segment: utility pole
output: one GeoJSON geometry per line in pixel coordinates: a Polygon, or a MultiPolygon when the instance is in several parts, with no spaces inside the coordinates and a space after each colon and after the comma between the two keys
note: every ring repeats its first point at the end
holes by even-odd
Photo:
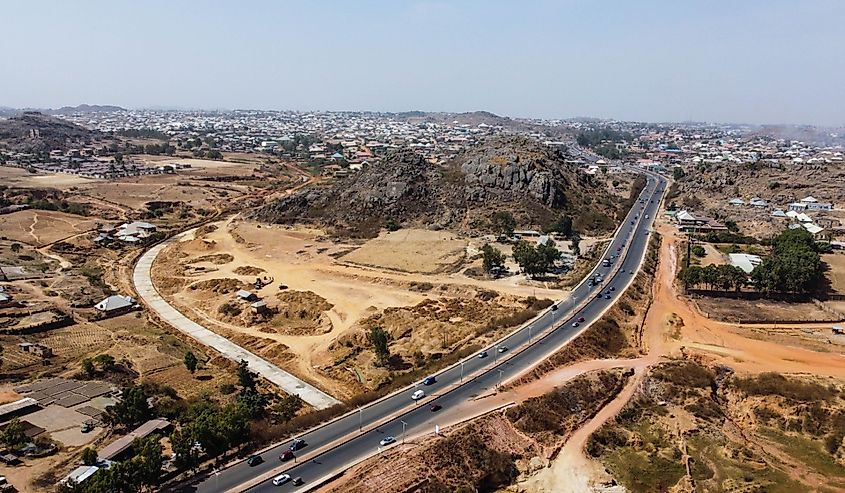
{"type": "Polygon", "coordinates": [[[359,405],[358,409],[359,421],[359,432],[362,431],[362,409],[359,405]]]}
{"type": "Polygon", "coordinates": [[[464,366],[465,362],[461,360],[460,364],[461,368],[461,373],[460,380],[461,384],[463,382],[464,372],[464,366]]]}
{"type": "Polygon", "coordinates": [[[402,439],[402,445],[406,444],[405,443],[405,435],[407,423],[403,420],[401,420],[402,426],[403,424],[402,439]]]}
{"type": "Polygon", "coordinates": [[[501,382],[504,371],[505,370],[500,369],[498,370],[499,374],[499,379],[497,384],[497,388],[499,388],[501,386],[501,382]]]}

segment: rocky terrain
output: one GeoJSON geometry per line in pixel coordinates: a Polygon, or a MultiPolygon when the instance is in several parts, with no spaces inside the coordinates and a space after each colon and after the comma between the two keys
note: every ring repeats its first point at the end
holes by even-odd
{"type": "Polygon", "coordinates": [[[102,136],[98,133],[67,121],[37,112],[25,112],[19,115],[0,121],[0,146],[16,151],[25,152],[43,152],[55,149],[67,149],[76,145],[90,142],[102,136]]]}
{"type": "Polygon", "coordinates": [[[397,151],[380,162],[335,183],[321,188],[311,188],[269,204],[254,213],[254,218],[272,223],[313,223],[331,229],[338,235],[371,237],[388,224],[405,227],[443,228],[474,231],[490,231],[489,223],[493,212],[504,210],[513,214],[519,227],[543,228],[563,213],[572,215],[577,229],[590,232],[611,230],[619,202],[603,179],[579,173],[575,164],[569,163],[565,152],[551,149],[529,139],[520,137],[499,137],[465,152],[444,165],[433,165],[407,149],[397,151]]]}

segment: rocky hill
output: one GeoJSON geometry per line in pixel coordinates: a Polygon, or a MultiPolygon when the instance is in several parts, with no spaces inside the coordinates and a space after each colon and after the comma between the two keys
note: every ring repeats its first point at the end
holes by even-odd
{"type": "Polygon", "coordinates": [[[0,120],[0,146],[13,150],[29,152],[35,152],[48,151],[54,149],[64,149],[76,145],[89,142],[101,135],[99,133],[67,121],[37,112],[25,112],[4,120],[0,120]]]}
{"type": "Polygon", "coordinates": [[[562,151],[550,149],[530,139],[510,136],[495,138],[463,153],[444,165],[432,165],[409,149],[400,150],[362,171],[327,186],[308,189],[269,204],[254,212],[254,218],[273,223],[310,223],[330,228],[338,235],[371,237],[388,224],[473,231],[489,231],[489,219],[496,211],[510,211],[520,227],[542,228],[562,214],[570,214],[583,231],[611,229],[618,202],[602,179],[588,176],[578,172],[576,165],[567,163],[567,155],[562,151]]]}

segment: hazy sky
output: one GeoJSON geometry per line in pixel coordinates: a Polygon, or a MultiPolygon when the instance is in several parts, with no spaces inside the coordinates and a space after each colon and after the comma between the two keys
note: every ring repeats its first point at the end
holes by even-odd
{"type": "Polygon", "coordinates": [[[83,103],[146,107],[362,110],[490,111],[511,116],[563,117],[588,116],[647,121],[697,120],[731,122],[845,124],[845,0],[650,0],[378,1],[120,1],[9,1],[0,6],[2,53],[0,60],[0,106],[56,107],[83,103]]]}

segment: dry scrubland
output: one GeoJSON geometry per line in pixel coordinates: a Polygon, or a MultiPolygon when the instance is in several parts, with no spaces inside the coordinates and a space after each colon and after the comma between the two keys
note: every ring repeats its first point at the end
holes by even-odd
{"type": "Polygon", "coordinates": [[[400,230],[368,241],[346,242],[330,239],[317,230],[262,225],[251,221],[235,219],[203,227],[196,235],[165,250],[154,265],[154,280],[159,290],[196,320],[304,378],[343,398],[390,384],[397,376],[442,364],[464,354],[534,316],[547,303],[536,299],[558,298],[565,292],[545,288],[542,283],[522,283],[516,276],[499,280],[473,279],[460,272],[481,262],[477,255],[468,255],[473,240],[438,231],[400,230]],[[389,332],[392,358],[385,367],[376,366],[367,334],[377,325],[389,332]],[[255,292],[268,306],[259,313],[234,295],[239,288],[255,292]],[[257,277],[268,284],[257,290],[253,287],[257,277]]]}
{"type": "Polygon", "coordinates": [[[8,214],[0,215],[0,237],[17,242],[28,243],[38,246],[52,243],[72,236],[90,232],[95,229],[98,221],[95,219],[57,211],[35,210],[26,210],[8,214]]]}
{"type": "Polygon", "coordinates": [[[831,379],[766,373],[750,376],[735,375],[725,367],[711,367],[692,361],[663,363],[651,370],[634,398],[616,418],[594,434],[587,446],[588,453],[601,461],[616,478],[632,492],[664,491],[674,487],[693,488],[697,491],[752,491],[791,492],[809,489],[815,491],[845,491],[845,467],[842,455],[842,440],[845,433],[845,402],[842,398],[843,383],[831,379]]]}
{"type": "Polygon", "coordinates": [[[334,493],[346,492],[465,491],[494,491],[534,472],[553,457],[572,432],[590,419],[622,390],[629,376],[621,370],[607,370],[588,373],[575,378],[554,391],[526,401],[503,412],[496,412],[450,430],[440,437],[425,438],[404,449],[400,447],[392,450],[386,460],[370,460],[346,472],[338,485],[322,490],[334,493]]]}

